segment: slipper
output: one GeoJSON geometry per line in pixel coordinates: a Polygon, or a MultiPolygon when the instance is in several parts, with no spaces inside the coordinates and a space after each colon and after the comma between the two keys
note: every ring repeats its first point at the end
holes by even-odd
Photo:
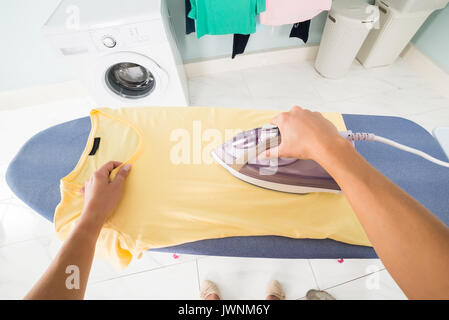
{"type": "Polygon", "coordinates": [[[312,289],[307,292],[306,297],[307,300],[336,300],[334,297],[325,291],[321,291],[312,289]]]}
{"type": "Polygon", "coordinates": [[[216,285],[216,284],[211,281],[207,280],[205,280],[202,284],[201,288],[200,297],[202,300],[206,300],[207,297],[212,294],[216,294],[219,298],[220,299],[219,291],[216,285]]]}
{"type": "Polygon", "coordinates": [[[272,280],[274,281],[271,281],[267,289],[266,294],[267,296],[271,296],[269,295],[276,297],[280,300],[285,300],[285,294],[281,285],[277,280],[272,280]]]}

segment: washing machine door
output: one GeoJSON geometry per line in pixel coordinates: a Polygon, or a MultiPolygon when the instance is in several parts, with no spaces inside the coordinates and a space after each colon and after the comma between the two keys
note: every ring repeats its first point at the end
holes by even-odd
{"type": "Polygon", "coordinates": [[[98,62],[97,72],[98,78],[97,77],[98,84],[105,93],[105,95],[111,99],[125,103],[129,102],[131,104],[136,102],[136,100],[145,100],[145,103],[150,102],[161,96],[167,87],[168,75],[155,61],[148,57],[137,53],[129,52],[120,52],[101,57],[98,62]]]}

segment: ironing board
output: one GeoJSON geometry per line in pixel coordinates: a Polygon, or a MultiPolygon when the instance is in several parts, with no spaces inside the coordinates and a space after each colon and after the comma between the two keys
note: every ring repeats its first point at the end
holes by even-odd
{"type": "MultiPolygon", "coordinates": [[[[83,151],[91,128],[90,119],[86,117],[58,125],[41,132],[29,140],[22,148],[10,164],[6,176],[7,182],[14,193],[39,214],[52,222],[55,209],[60,200],[59,180],[73,170],[83,151]]],[[[377,258],[376,252],[371,248],[346,244],[327,239],[294,239],[271,236],[259,236],[257,237],[234,237],[199,241],[155,250],[155,251],[185,254],[249,257],[284,258],[377,258]]],[[[445,224],[449,226],[449,169],[438,166],[411,154],[377,143],[358,142],[355,147],[370,163],[438,216],[445,224]]],[[[372,132],[423,151],[437,158],[447,161],[447,157],[438,143],[427,131],[415,123],[402,118],[394,117],[355,115],[343,115],[347,129],[357,132],[372,132]]]]}

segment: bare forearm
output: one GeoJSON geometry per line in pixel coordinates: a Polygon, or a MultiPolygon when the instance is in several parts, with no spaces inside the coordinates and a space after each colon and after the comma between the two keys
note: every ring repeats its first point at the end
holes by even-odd
{"type": "Polygon", "coordinates": [[[342,139],[329,150],[323,158],[322,164],[339,184],[358,217],[377,253],[388,270],[409,298],[449,298],[449,233],[449,229],[429,211],[405,192],[385,177],[368,163],[355,151],[351,145],[342,139]]]}
{"type": "Polygon", "coordinates": [[[25,299],[82,299],[84,296],[95,251],[96,243],[102,227],[119,203],[122,196],[124,183],[131,169],[131,164],[126,164],[121,167],[113,180],[110,179],[111,172],[121,166],[122,162],[110,161],[104,165],[92,175],[81,190],[84,196],[84,208],[78,223],[60,250],[58,254],[46,272],[26,296],[25,299]]]}
{"type": "Polygon", "coordinates": [[[81,220],[69,237],[64,243],[59,252],[46,272],[25,297],[25,299],[49,299],[53,300],[76,299],[83,299],[85,292],[92,263],[95,251],[95,247],[100,228],[93,225],[89,225],[85,222],[81,220]]]}
{"type": "Polygon", "coordinates": [[[281,145],[267,152],[268,156],[274,154],[280,157],[292,157],[316,160],[334,177],[352,206],[376,251],[388,270],[409,298],[449,298],[449,229],[430,212],[405,192],[385,177],[361,157],[348,141],[340,136],[335,126],[320,114],[295,106],[288,112],[282,113],[272,120],[272,124],[278,126],[282,137],[281,145]]]}

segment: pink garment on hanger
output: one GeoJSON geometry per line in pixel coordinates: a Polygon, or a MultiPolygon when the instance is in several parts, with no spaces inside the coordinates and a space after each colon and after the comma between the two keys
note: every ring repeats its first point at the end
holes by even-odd
{"type": "Polygon", "coordinates": [[[332,4],[332,0],[266,0],[266,11],[260,14],[260,22],[264,25],[277,25],[292,24],[312,19],[314,17],[323,11],[330,10],[332,4]]]}

